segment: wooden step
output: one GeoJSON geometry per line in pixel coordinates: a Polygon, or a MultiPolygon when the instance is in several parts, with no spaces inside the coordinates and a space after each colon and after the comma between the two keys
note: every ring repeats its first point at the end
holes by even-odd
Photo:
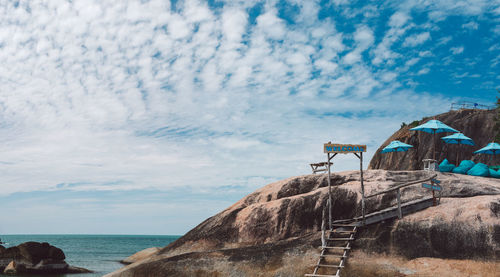
{"type": "Polygon", "coordinates": [[[337,265],[333,265],[319,264],[320,265],[315,265],[319,267],[330,268],[344,268],[344,266],[337,265]]]}
{"type": "Polygon", "coordinates": [[[320,257],[324,257],[325,259],[325,257],[340,258],[340,259],[347,258],[347,256],[343,255],[327,254],[322,254],[324,255],[320,255],[320,257]]]}
{"type": "Polygon", "coordinates": [[[332,226],[339,227],[356,227],[358,226],[354,223],[344,224],[337,223],[333,223],[332,226]]]}
{"type": "Polygon", "coordinates": [[[353,241],[356,239],[352,238],[328,238],[328,240],[333,241],[353,241]]]}
{"type": "Polygon", "coordinates": [[[317,274],[307,274],[303,276],[312,277],[338,277],[338,275],[337,274],[333,275],[329,275],[317,274]]]}
{"type": "Polygon", "coordinates": [[[325,246],[321,248],[324,249],[332,249],[345,250],[349,250],[352,248],[348,247],[341,247],[329,246],[325,246]]]}
{"type": "Polygon", "coordinates": [[[355,233],[358,231],[350,230],[340,230],[335,229],[329,233],[344,233],[348,234],[355,233]]]}

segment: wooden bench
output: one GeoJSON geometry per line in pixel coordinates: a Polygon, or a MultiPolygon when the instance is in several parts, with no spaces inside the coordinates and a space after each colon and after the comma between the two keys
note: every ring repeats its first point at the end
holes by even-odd
{"type": "MultiPolygon", "coordinates": [[[[314,174],[318,172],[324,172],[328,171],[328,162],[322,162],[318,163],[311,163],[310,165],[312,169],[313,174],[314,174]]],[[[330,167],[333,163],[330,162],[330,167]]]]}

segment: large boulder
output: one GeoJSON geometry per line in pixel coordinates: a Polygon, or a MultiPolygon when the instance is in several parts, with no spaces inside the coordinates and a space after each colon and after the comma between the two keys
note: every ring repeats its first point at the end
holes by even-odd
{"type": "Polygon", "coordinates": [[[159,247],[152,247],[140,251],[120,261],[122,263],[127,265],[147,258],[158,253],[159,252],[161,248],[159,247]]]}
{"type": "Polygon", "coordinates": [[[418,170],[423,168],[422,159],[433,158],[434,139],[432,134],[422,132],[410,131],[410,129],[426,122],[432,119],[437,119],[463,133],[474,140],[475,146],[462,145],[461,147],[455,144],[446,144],[439,138],[452,133],[440,133],[436,134],[436,159],[438,163],[446,159],[455,164],[459,154],[460,160],[471,159],[475,162],[490,163],[492,156],[482,154],[474,156],[473,151],[485,146],[493,140],[495,136],[494,130],[495,120],[495,110],[461,109],[463,110],[452,111],[432,117],[424,118],[409,125],[404,126],[385,141],[380,147],[372,158],[369,165],[368,169],[405,170],[418,170]],[[406,152],[399,152],[382,154],[381,150],[393,140],[397,140],[415,146],[406,152]]]}
{"type": "Polygon", "coordinates": [[[65,261],[65,253],[60,249],[47,243],[31,242],[26,242],[14,247],[6,248],[0,248],[0,269],[6,273],[11,274],[59,274],[75,272],[83,273],[86,272],[91,272],[88,270],[69,266],[65,261]]]}
{"type": "MultiPolygon", "coordinates": [[[[305,273],[309,273],[319,254],[321,217],[322,211],[328,197],[327,176],[323,174],[294,177],[270,184],[247,196],[225,210],[203,222],[178,240],[163,248],[156,254],[125,267],[107,277],[146,276],[301,276],[305,273]]],[[[437,172],[443,188],[441,204],[405,217],[361,228],[355,248],[368,252],[413,259],[423,257],[465,259],[483,259],[497,261],[500,257],[500,201],[500,182],[495,179],[437,172]]],[[[359,171],[336,173],[331,177],[334,219],[345,219],[360,215],[361,199],[359,171]]],[[[400,183],[429,177],[429,172],[419,171],[401,171],[367,170],[364,175],[365,190],[367,195],[383,190],[400,183]]],[[[397,202],[395,192],[370,199],[366,203],[368,212],[392,206],[397,202]]],[[[408,201],[431,194],[418,184],[402,189],[402,201],[408,201]]],[[[352,264],[362,264],[361,260],[354,259],[352,264]]],[[[350,269],[354,275],[357,269],[350,269]]],[[[398,276],[391,273],[386,276],[398,276]]]]}

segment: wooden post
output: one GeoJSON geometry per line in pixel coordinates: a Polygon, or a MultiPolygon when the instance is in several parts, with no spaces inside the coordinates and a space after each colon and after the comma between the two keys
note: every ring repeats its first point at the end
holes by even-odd
{"type": "Polygon", "coordinates": [[[323,249],[326,245],[325,228],[326,230],[326,207],[324,206],[322,210],[322,215],[321,234],[322,247],[323,249]]]}
{"type": "Polygon", "coordinates": [[[360,163],[360,180],[361,184],[362,200],[362,212],[363,226],[365,223],[365,195],[364,191],[363,174],[363,152],[360,152],[360,157],[359,155],[360,163]]]}
{"type": "Polygon", "coordinates": [[[328,175],[328,192],[329,196],[328,200],[329,218],[329,227],[331,231],[332,229],[332,203],[331,184],[331,174],[330,157],[330,153],[327,153],[327,157],[328,175]]]}
{"type": "Polygon", "coordinates": [[[400,189],[397,189],[397,196],[398,212],[398,218],[401,219],[402,217],[401,202],[401,196],[400,189]]]}

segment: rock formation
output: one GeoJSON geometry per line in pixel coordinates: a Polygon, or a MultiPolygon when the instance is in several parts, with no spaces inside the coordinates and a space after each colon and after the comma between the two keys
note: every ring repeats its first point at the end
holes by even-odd
{"type": "Polygon", "coordinates": [[[436,160],[441,161],[446,158],[452,163],[456,163],[457,153],[461,160],[470,159],[476,162],[480,162],[490,164],[493,157],[489,155],[479,154],[474,155],[473,152],[485,146],[494,140],[495,135],[494,131],[495,119],[495,110],[461,109],[463,110],[452,111],[432,117],[424,118],[409,125],[403,127],[397,131],[388,139],[381,146],[371,160],[368,169],[375,169],[398,170],[417,170],[423,167],[422,160],[433,156],[434,140],[432,134],[422,132],[410,131],[410,129],[433,119],[439,120],[451,127],[462,132],[467,136],[473,139],[475,146],[462,145],[461,147],[455,144],[446,144],[439,138],[453,133],[438,133],[436,141],[436,160]],[[382,155],[381,150],[393,140],[397,140],[415,146],[407,152],[386,153],[382,155]]]}
{"type": "Polygon", "coordinates": [[[51,274],[74,273],[88,273],[92,271],[81,268],[70,266],[65,261],[65,255],[62,250],[47,243],[27,242],[14,247],[6,248],[0,245],[0,272],[10,275],[25,274],[51,274]]]}
{"type": "Polygon", "coordinates": [[[156,247],[152,247],[140,251],[131,256],[124,259],[120,261],[122,264],[126,264],[126,265],[134,263],[145,259],[158,253],[161,249],[162,248],[156,247]]]}
{"type": "MultiPolygon", "coordinates": [[[[310,272],[319,257],[321,214],[328,197],[327,178],[326,174],[295,177],[270,184],[245,197],[217,215],[209,218],[182,237],[150,257],[133,263],[105,277],[148,276],[301,276],[310,272]]],[[[384,223],[371,225],[361,229],[354,246],[361,254],[355,254],[349,261],[345,276],[362,276],[360,266],[366,271],[362,253],[412,259],[423,257],[457,259],[485,259],[486,267],[500,267],[500,182],[495,179],[445,173],[437,173],[444,189],[440,205],[406,216],[400,220],[389,220],[384,223]]],[[[331,181],[333,186],[333,219],[346,219],[360,214],[360,191],[359,172],[352,171],[333,174],[331,181]]],[[[386,189],[397,183],[425,178],[430,172],[418,171],[399,171],[369,170],[365,172],[366,195],[386,189]]],[[[367,212],[395,205],[396,194],[387,194],[367,201],[367,212]]],[[[409,201],[431,193],[415,184],[402,190],[402,201],[409,201]]],[[[366,276],[403,276],[400,271],[386,268],[383,275],[378,269],[368,272],[366,276]]]]}

